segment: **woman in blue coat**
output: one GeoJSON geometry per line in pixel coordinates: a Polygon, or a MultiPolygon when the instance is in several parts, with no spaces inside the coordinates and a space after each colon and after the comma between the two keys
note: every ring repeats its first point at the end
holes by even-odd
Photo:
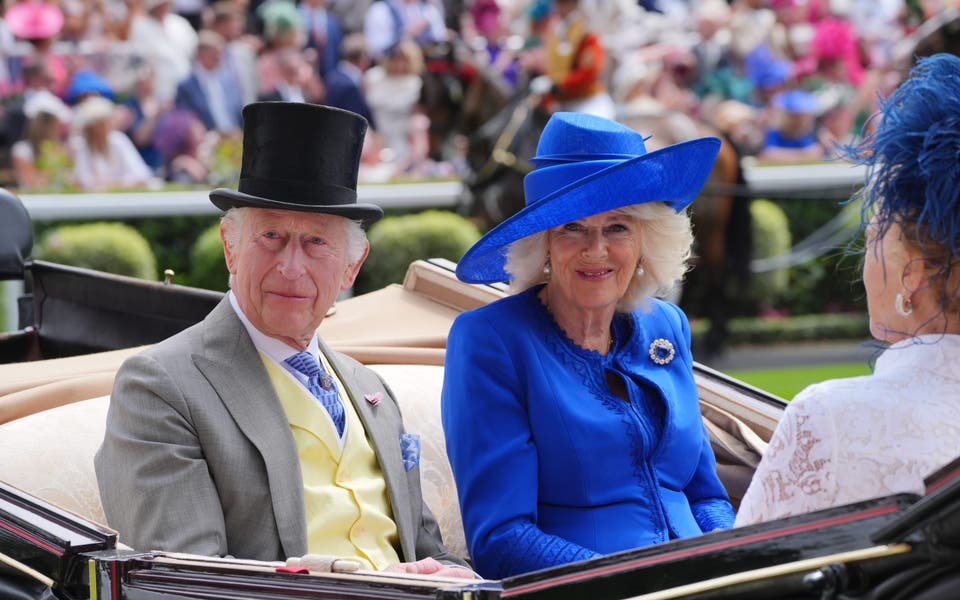
{"type": "Polygon", "coordinates": [[[689,323],[679,307],[653,297],[670,289],[683,275],[693,239],[685,209],[703,186],[721,143],[715,138],[700,138],[647,153],[642,135],[616,122],[582,113],[555,113],[545,128],[534,159],[535,169],[525,179],[526,207],[488,233],[463,256],[456,271],[461,280],[477,283],[509,281],[514,295],[458,316],[448,336],[442,404],[447,450],[456,480],[466,536],[475,568],[486,578],[499,578],[731,526],[734,514],[715,469],[715,461],[701,417],[692,370],[689,323]]]}

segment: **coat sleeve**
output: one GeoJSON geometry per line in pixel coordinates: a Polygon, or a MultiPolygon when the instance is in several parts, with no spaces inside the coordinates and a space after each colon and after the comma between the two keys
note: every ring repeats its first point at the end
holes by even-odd
{"type": "Polygon", "coordinates": [[[111,397],[103,443],[95,457],[95,467],[104,510],[109,525],[118,531],[122,542],[138,550],[173,550],[198,554],[223,556],[227,553],[227,538],[221,504],[197,434],[191,422],[186,400],[175,378],[150,356],[141,354],[128,359],[118,372],[111,397]]]}
{"type": "Polygon", "coordinates": [[[497,331],[511,326],[506,323],[492,323],[478,313],[463,313],[457,318],[448,336],[442,397],[442,417],[448,454],[456,481],[467,542],[475,568],[483,577],[498,578],[592,557],[597,553],[562,538],[548,534],[537,527],[538,458],[528,419],[523,382],[515,356],[508,351],[497,331]]]}
{"type": "MultiPolygon", "coordinates": [[[[717,473],[715,456],[711,447],[708,432],[700,419],[700,427],[690,432],[690,435],[699,435],[701,440],[700,457],[692,478],[684,489],[694,517],[701,530],[705,532],[720,528],[730,528],[734,521],[734,512],[727,493],[717,473]]],[[[671,320],[675,326],[679,325],[681,338],[684,342],[687,354],[691,346],[691,334],[688,320],[682,310],[674,305],[664,303],[673,314],[671,320]]],[[[700,400],[695,396],[691,401],[696,403],[700,400]]],[[[692,366],[689,375],[693,379],[692,366]]]]}
{"type": "Polygon", "coordinates": [[[819,510],[836,504],[838,485],[836,474],[836,452],[837,448],[834,422],[819,396],[824,384],[815,384],[808,387],[795,397],[787,407],[771,438],[767,449],[742,500],[736,519],[736,525],[741,526],[819,510]]]}

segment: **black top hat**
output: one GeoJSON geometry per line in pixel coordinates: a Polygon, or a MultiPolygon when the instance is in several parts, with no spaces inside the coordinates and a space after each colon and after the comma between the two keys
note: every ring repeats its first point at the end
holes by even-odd
{"type": "Polygon", "coordinates": [[[290,102],[258,102],[249,104],[243,108],[243,143],[241,173],[237,191],[218,187],[210,193],[211,202],[222,210],[246,206],[333,214],[360,221],[365,229],[384,215],[378,205],[358,203],[356,191],[360,157],[367,123],[363,117],[346,110],[313,104],[290,102]]]}

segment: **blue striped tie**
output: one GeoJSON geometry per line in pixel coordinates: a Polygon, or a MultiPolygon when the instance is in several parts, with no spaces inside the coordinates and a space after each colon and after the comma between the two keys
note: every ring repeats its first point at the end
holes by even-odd
{"type": "Polygon", "coordinates": [[[308,378],[307,386],[310,391],[326,409],[332,419],[339,436],[342,436],[345,424],[345,413],[339,397],[336,381],[324,370],[317,359],[311,353],[303,351],[287,358],[285,362],[308,378]]]}

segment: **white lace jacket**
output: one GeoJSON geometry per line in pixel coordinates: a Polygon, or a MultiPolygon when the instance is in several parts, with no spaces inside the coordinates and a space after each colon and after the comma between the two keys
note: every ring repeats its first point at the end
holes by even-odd
{"type": "Polygon", "coordinates": [[[830,380],[807,387],[794,398],[783,415],[739,508],[735,525],[740,526],[901,492],[924,493],[923,477],[960,455],[960,335],[930,335],[909,339],[890,347],[878,358],[873,375],[844,379],[830,380]]]}

